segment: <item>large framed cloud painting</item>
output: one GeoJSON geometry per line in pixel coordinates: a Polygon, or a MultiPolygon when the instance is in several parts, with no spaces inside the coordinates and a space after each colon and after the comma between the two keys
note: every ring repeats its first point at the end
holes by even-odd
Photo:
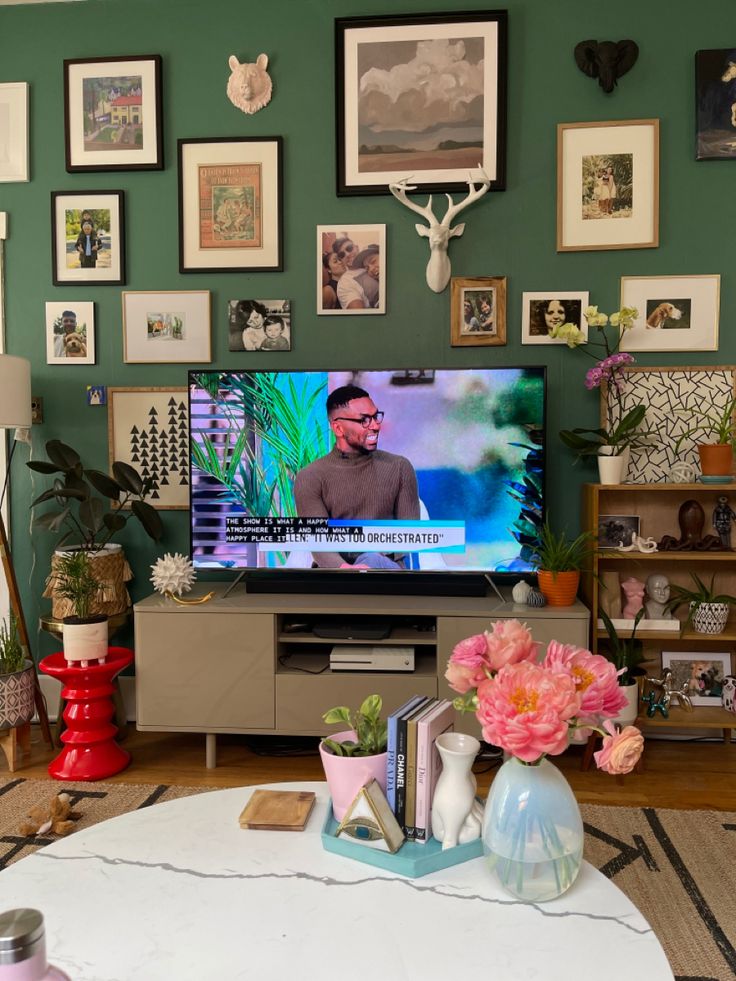
{"type": "Polygon", "coordinates": [[[336,51],[337,195],[389,194],[388,184],[410,176],[413,184],[425,191],[466,190],[468,173],[481,165],[491,180],[491,189],[502,190],[505,184],[507,38],[507,14],[505,10],[449,14],[336,19],[336,51]]]}

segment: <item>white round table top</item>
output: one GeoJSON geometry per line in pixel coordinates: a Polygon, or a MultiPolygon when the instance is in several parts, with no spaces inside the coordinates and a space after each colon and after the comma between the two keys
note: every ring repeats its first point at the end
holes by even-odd
{"type": "Polygon", "coordinates": [[[237,820],[255,786],[213,791],[143,808],[79,831],[19,861],[0,874],[2,908],[29,906],[42,910],[45,918],[49,961],[78,981],[157,981],[163,979],[206,981],[312,979],[340,976],[356,981],[445,981],[454,977],[496,978],[500,981],[563,981],[590,976],[599,981],[616,981],[634,974],[649,981],[672,981],[673,976],[661,946],[645,919],[619,889],[585,861],[575,885],[558,900],[538,905],[525,904],[502,892],[480,858],[413,880],[324,850],[319,837],[329,803],[326,783],[271,783],[273,789],[314,790],[318,798],[304,833],[242,830],[237,820]]]}

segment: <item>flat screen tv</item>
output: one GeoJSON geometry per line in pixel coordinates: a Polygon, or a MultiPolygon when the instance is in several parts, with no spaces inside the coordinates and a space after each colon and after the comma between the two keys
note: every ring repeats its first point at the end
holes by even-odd
{"type": "Polygon", "coordinates": [[[532,569],[530,549],[544,516],[545,464],[545,370],[543,366],[363,371],[319,371],[205,370],[189,372],[191,446],[191,552],[195,568],[245,571],[249,589],[341,590],[345,591],[470,592],[488,576],[514,578],[532,569]]]}

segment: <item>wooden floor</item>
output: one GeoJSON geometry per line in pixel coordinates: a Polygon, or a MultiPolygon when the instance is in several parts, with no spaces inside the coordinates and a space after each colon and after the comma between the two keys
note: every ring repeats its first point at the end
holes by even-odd
{"type": "MultiPolygon", "coordinates": [[[[219,788],[280,781],[324,779],[315,740],[292,740],[276,737],[218,736],[217,768],[205,769],[205,739],[204,735],[138,732],[130,725],[123,745],[133,755],[130,767],[111,780],[124,783],[165,784],[219,788]]],[[[574,746],[554,761],[565,773],[581,803],[692,809],[736,810],[736,745],[717,742],[685,742],[653,739],[647,741],[644,759],[644,772],[616,778],[591,768],[588,772],[580,772],[582,749],[574,746]]],[[[40,731],[33,727],[30,760],[24,760],[12,776],[30,778],[47,778],[46,766],[59,750],[50,751],[41,739],[40,731]]],[[[493,763],[480,762],[475,767],[480,791],[486,791],[496,768],[493,763]]],[[[0,779],[10,776],[4,757],[0,754],[0,779]]]]}

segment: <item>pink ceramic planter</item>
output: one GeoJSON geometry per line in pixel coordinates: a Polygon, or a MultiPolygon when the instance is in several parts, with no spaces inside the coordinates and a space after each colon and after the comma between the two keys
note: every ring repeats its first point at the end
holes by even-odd
{"type": "MultiPolygon", "coordinates": [[[[375,778],[385,794],[386,790],[387,753],[364,757],[339,757],[325,750],[320,742],[319,750],[332,801],[334,817],[338,822],[342,820],[350,804],[360,789],[375,778]]],[[[349,730],[334,734],[329,737],[337,742],[355,738],[355,733],[349,730]]]]}

